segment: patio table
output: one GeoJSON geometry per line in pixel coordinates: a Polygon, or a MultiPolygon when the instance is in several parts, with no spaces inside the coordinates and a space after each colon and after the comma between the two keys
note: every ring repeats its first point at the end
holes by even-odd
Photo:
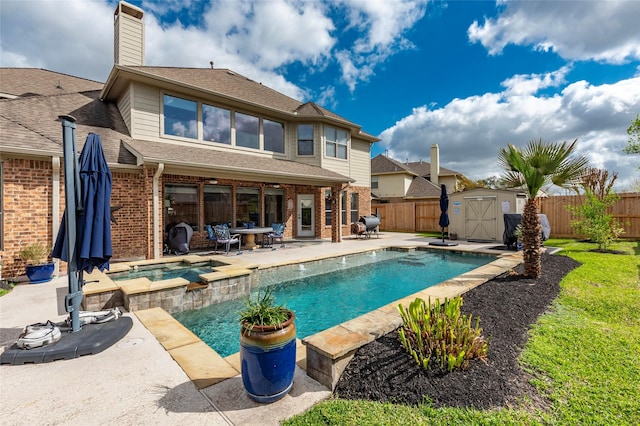
{"type": "Polygon", "coordinates": [[[239,227],[235,228],[230,228],[230,234],[242,234],[247,236],[244,244],[242,247],[245,249],[252,250],[256,248],[257,246],[255,242],[255,236],[258,234],[268,233],[273,231],[273,227],[256,227],[252,228],[239,227]]]}

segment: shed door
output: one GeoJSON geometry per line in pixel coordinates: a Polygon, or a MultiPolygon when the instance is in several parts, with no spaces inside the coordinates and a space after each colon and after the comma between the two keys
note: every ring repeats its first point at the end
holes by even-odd
{"type": "Polygon", "coordinates": [[[497,215],[497,197],[492,196],[490,197],[473,197],[465,198],[465,238],[468,240],[485,240],[494,241],[498,238],[496,237],[497,215]]]}

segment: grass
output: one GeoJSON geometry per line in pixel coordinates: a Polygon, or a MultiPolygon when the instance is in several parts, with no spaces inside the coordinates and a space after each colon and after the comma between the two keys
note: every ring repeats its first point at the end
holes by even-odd
{"type": "Polygon", "coordinates": [[[569,256],[583,264],[569,274],[561,283],[561,293],[554,303],[550,312],[542,316],[532,329],[529,340],[521,357],[522,366],[534,375],[534,384],[551,402],[551,409],[544,413],[523,407],[486,411],[453,408],[435,409],[427,403],[419,407],[414,407],[366,401],[328,400],[317,405],[305,413],[284,421],[285,425],[393,425],[397,424],[462,425],[518,425],[541,424],[566,425],[640,425],[640,242],[628,241],[618,242],[609,249],[621,251],[626,254],[593,253],[594,245],[561,239],[548,240],[545,245],[563,248],[561,254],[569,256]]]}
{"type": "Polygon", "coordinates": [[[10,282],[6,282],[2,281],[2,285],[0,288],[0,297],[4,296],[4,295],[10,293],[14,286],[14,284],[10,282]]]}

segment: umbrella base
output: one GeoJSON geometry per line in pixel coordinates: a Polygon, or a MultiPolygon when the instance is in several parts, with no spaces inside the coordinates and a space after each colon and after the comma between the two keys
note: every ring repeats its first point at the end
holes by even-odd
{"type": "Polygon", "coordinates": [[[434,242],[429,242],[429,245],[438,246],[456,246],[459,244],[457,243],[450,242],[436,241],[432,241],[434,242]]]}
{"type": "Polygon", "coordinates": [[[130,317],[122,317],[117,320],[99,324],[85,324],[77,333],[63,332],[60,340],[52,344],[28,350],[18,348],[17,344],[13,344],[0,355],[0,364],[20,365],[30,363],[43,363],[66,359],[71,359],[86,355],[96,354],[103,351],[117,342],[128,333],[134,323],[130,317]]]}

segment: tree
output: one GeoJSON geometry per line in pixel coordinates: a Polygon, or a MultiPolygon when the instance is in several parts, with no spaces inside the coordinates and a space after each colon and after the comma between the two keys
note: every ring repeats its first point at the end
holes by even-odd
{"type": "Polygon", "coordinates": [[[629,136],[628,145],[624,148],[624,152],[628,154],[640,154],[640,116],[638,113],[635,119],[627,130],[629,136]]]}
{"type": "Polygon", "coordinates": [[[598,251],[604,251],[624,230],[607,210],[612,205],[620,198],[611,190],[618,176],[615,172],[610,176],[608,171],[595,168],[589,168],[582,178],[582,186],[585,191],[585,201],[582,205],[574,207],[567,207],[579,218],[571,222],[571,226],[578,232],[587,236],[598,245],[598,251]]]}
{"type": "Polygon", "coordinates": [[[541,254],[540,225],[537,214],[538,210],[536,202],[537,194],[544,185],[552,184],[567,188],[574,188],[578,185],[589,161],[583,156],[571,157],[578,139],[572,142],[552,143],[540,139],[528,142],[527,146],[522,150],[511,144],[506,148],[501,148],[498,155],[498,160],[506,171],[504,179],[507,187],[524,187],[528,195],[521,221],[524,266],[526,277],[538,278],[541,273],[541,254]]]}

